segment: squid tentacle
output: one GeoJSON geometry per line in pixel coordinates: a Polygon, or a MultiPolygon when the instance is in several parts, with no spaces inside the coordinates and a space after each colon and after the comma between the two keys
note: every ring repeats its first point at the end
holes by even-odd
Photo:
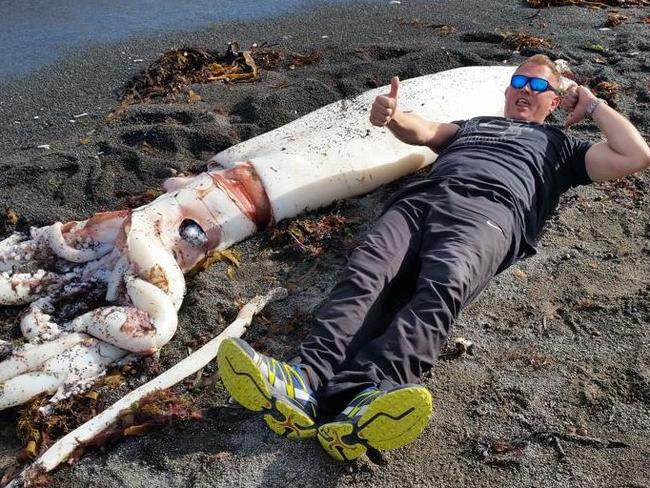
{"type": "Polygon", "coordinates": [[[90,337],[88,340],[75,346],[52,358],[44,364],[43,372],[58,376],[60,382],[54,396],[49,401],[51,405],[70,396],[87,390],[97,378],[105,374],[107,367],[126,355],[127,351],[90,337]]]}
{"type": "Polygon", "coordinates": [[[0,363],[0,383],[4,382],[18,375],[36,370],[38,368],[49,359],[80,343],[88,338],[86,334],[73,333],[63,335],[56,340],[37,345],[31,344],[27,344],[18,350],[14,351],[10,357],[0,363]]]}
{"type": "Polygon", "coordinates": [[[11,235],[0,242],[0,272],[8,272],[27,264],[35,260],[44,262],[53,257],[51,252],[46,243],[38,239],[31,239],[24,234],[15,232],[11,235]]]}
{"type": "Polygon", "coordinates": [[[177,328],[178,320],[175,306],[172,300],[166,293],[156,286],[140,278],[129,276],[125,281],[127,292],[134,306],[114,306],[102,307],[86,313],[74,319],[64,328],[79,332],[85,332],[94,337],[123,349],[141,354],[151,354],[157,351],[173,337],[177,328]]]}
{"type": "Polygon", "coordinates": [[[1,241],[0,242],[0,253],[4,252],[14,247],[21,242],[26,240],[27,236],[19,232],[15,232],[1,241]]]}
{"type": "Polygon", "coordinates": [[[54,393],[61,384],[61,380],[55,375],[40,371],[36,371],[18,375],[0,384],[0,410],[20,405],[43,393],[54,393]]]}
{"type": "MultiPolygon", "coordinates": [[[[0,379],[0,410],[22,404],[42,393],[55,394],[49,401],[55,403],[74,394],[84,391],[100,376],[104,374],[108,365],[126,355],[126,351],[92,338],[84,334],[75,333],[63,336],[54,342],[54,348],[51,342],[46,345],[52,350],[45,354],[32,354],[31,363],[26,372],[27,362],[21,365],[20,373],[7,379],[0,379]],[[47,356],[55,350],[56,354],[43,360],[47,356]]],[[[1,364],[3,372],[6,361],[1,364]]]]}
{"type": "Polygon", "coordinates": [[[30,304],[28,311],[21,320],[20,325],[23,336],[30,341],[39,340],[51,340],[59,335],[61,332],[57,324],[51,320],[51,314],[54,310],[51,300],[47,297],[38,299],[30,304]]]}
{"type": "Polygon", "coordinates": [[[54,294],[56,290],[64,286],[67,281],[66,276],[56,273],[39,270],[34,273],[15,273],[11,274],[7,272],[0,272],[0,305],[23,305],[31,302],[38,298],[54,294]]]}
{"type": "Polygon", "coordinates": [[[45,233],[45,238],[52,252],[59,257],[67,261],[74,263],[83,263],[95,260],[101,257],[111,251],[112,246],[107,244],[95,244],[93,240],[89,238],[84,242],[85,248],[77,248],[68,243],[63,232],[63,225],[60,221],[48,227],[45,233]]]}
{"type": "Polygon", "coordinates": [[[121,287],[124,277],[130,269],[130,264],[127,255],[122,255],[117,261],[110,274],[107,279],[107,289],[105,297],[107,302],[114,302],[118,299],[121,292],[121,287]]]}
{"type": "Polygon", "coordinates": [[[127,239],[129,260],[134,271],[139,277],[155,286],[169,296],[174,308],[174,316],[182,303],[185,293],[185,280],[183,272],[177,263],[172,254],[168,252],[158,238],[138,230],[131,230],[127,239]]]}

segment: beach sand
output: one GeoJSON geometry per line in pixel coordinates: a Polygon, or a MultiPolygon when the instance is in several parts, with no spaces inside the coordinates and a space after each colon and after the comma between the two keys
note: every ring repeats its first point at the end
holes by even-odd
{"type": "MultiPolygon", "coordinates": [[[[341,464],[329,458],[315,441],[290,441],[271,434],[258,416],[231,405],[211,365],[198,382],[192,379],[176,388],[203,413],[203,421],[184,420],[86,452],[86,457],[53,473],[52,487],[265,487],[290,486],[351,487],[435,486],[456,487],[647,487],[650,450],[650,176],[647,172],[621,181],[580,188],[566,193],[540,244],[538,254],[501,274],[458,320],[451,338],[463,337],[475,343],[476,354],[440,361],[423,381],[434,397],[435,413],[423,435],[411,445],[376,458],[341,464]]],[[[323,105],[388,83],[393,74],[404,79],[466,65],[518,64],[524,55],[540,52],[568,60],[575,74],[618,84],[617,106],[647,137],[650,132],[649,25],[639,22],[648,10],[624,9],[629,22],[602,32],[609,11],[567,6],[537,11],[518,1],[406,2],[321,9],[271,20],[217,25],[197,32],[167,33],[79,50],[25,78],[1,84],[0,210],[13,210],[19,220],[0,219],[0,236],[30,226],[87,217],[97,211],[114,209],[153,188],[174,172],[199,172],[219,150],[295,119],[323,105]],[[291,70],[285,65],[264,72],[256,83],[192,85],[202,100],[191,105],[181,93],[174,104],[160,101],[131,106],[106,125],[105,116],[117,106],[123,85],[166,50],[188,45],[224,51],[232,39],[244,47],[265,42],[287,52],[321,52],[321,61],[291,70]],[[495,32],[524,32],[552,40],[553,47],[512,52],[495,32]],[[453,26],[451,33],[435,25],[453,26]]],[[[247,299],[276,285],[288,286],[291,296],[265,310],[246,337],[264,352],[287,359],[310,329],[309,317],[331,289],[349,251],[371,225],[383,203],[404,181],[306,216],[309,224],[331,225],[331,235],[319,257],[287,239],[287,223],[235,246],[241,261],[234,280],[228,277],[228,263],[217,263],[188,281],[188,292],[179,315],[179,331],[159,356],[123,372],[125,383],[115,389],[99,388],[95,406],[99,409],[171,365],[218,333],[247,299]]],[[[15,433],[20,408],[0,413],[0,473],[10,468],[22,446],[15,433]]],[[[2,339],[18,338],[18,307],[0,309],[2,339]]],[[[593,124],[584,123],[571,132],[596,141],[600,135],[593,124]]]]}

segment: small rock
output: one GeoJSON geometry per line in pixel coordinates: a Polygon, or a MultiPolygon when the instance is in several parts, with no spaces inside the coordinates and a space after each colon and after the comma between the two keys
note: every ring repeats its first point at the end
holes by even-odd
{"type": "Polygon", "coordinates": [[[513,276],[519,280],[526,280],[528,276],[527,275],[523,270],[518,269],[514,269],[512,272],[513,276]]]}
{"type": "Polygon", "coordinates": [[[589,384],[584,387],[582,392],[585,403],[592,406],[598,406],[604,402],[606,398],[606,394],[602,390],[600,387],[594,384],[589,384]]]}
{"type": "Polygon", "coordinates": [[[470,355],[474,355],[474,344],[470,341],[464,338],[460,337],[455,339],[454,338],[454,343],[456,351],[459,355],[466,354],[470,355]]]}

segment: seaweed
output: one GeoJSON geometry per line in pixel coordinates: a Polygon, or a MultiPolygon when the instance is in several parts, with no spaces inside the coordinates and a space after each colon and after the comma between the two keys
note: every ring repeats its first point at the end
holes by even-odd
{"type": "Polygon", "coordinates": [[[182,396],[171,390],[165,389],[156,391],[133,403],[131,407],[121,412],[116,422],[96,437],[80,446],[71,456],[69,462],[73,462],[80,458],[88,447],[100,447],[125,437],[142,435],[151,430],[170,426],[179,422],[190,420],[199,421],[203,419],[203,415],[186,396],[182,396]]]}
{"type": "Polygon", "coordinates": [[[294,69],[298,67],[302,67],[318,62],[322,57],[321,53],[317,50],[312,50],[311,52],[305,55],[298,53],[290,53],[290,57],[291,61],[289,65],[288,64],[288,69],[294,69]]]}
{"type": "Polygon", "coordinates": [[[226,262],[228,265],[226,272],[227,276],[232,280],[234,280],[236,276],[236,270],[240,265],[241,256],[240,253],[233,249],[216,250],[207,255],[186,274],[188,277],[192,277],[204,271],[216,262],[226,262]]]}
{"type": "Polygon", "coordinates": [[[629,19],[627,16],[623,15],[618,12],[609,12],[606,20],[603,26],[610,28],[615,27],[627,22],[629,19]]]}
{"type": "Polygon", "coordinates": [[[320,217],[294,219],[271,230],[271,241],[276,241],[288,245],[295,251],[301,254],[317,258],[333,248],[340,249],[344,247],[343,242],[345,235],[346,218],[338,214],[330,214],[320,217]]]}
{"type": "Polygon", "coordinates": [[[253,82],[259,80],[261,70],[274,70],[281,66],[286,69],[291,70],[318,62],[323,57],[319,50],[314,50],[304,54],[264,44],[259,46],[255,43],[249,50],[241,50],[237,42],[231,42],[223,56],[215,50],[187,47],[167,51],[142,72],[133,77],[126,85],[121,95],[119,104],[105,119],[109,123],[119,114],[125,111],[127,106],[156,99],[162,99],[166,101],[176,101],[179,94],[184,93],[186,102],[191,105],[202,101],[201,95],[188,88],[193,84],[221,81],[227,83],[253,82]]]}
{"type": "Polygon", "coordinates": [[[617,108],[617,104],[616,99],[621,86],[616,82],[604,80],[599,82],[591,83],[586,83],[589,87],[597,97],[602,98],[607,101],[608,104],[614,108],[617,108]]]}
{"type": "Polygon", "coordinates": [[[212,81],[240,81],[256,79],[259,75],[259,71],[249,51],[241,51],[237,43],[229,43],[225,54],[221,55],[217,51],[190,47],[185,47],[168,51],[163,54],[143,72],[135,76],[127,85],[122,96],[122,102],[133,103],[159,97],[169,97],[174,99],[179,92],[190,85],[196,83],[206,83],[212,81]]]}
{"type": "Polygon", "coordinates": [[[29,404],[22,412],[17,424],[17,436],[24,446],[22,458],[31,459],[51,446],[55,440],[62,437],[72,430],[95,416],[97,412],[98,395],[94,390],[82,395],[75,395],[54,405],[49,405],[49,396],[41,396],[29,404]],[[47,416],[42,413],[43,409],[51,410],[47,416]]]}
{"type": "Polygon", "coordinates": [[[291,51],[266,44],[259,45],[255,44],[248,50],[241,50],[237,42],[231,42],[228,46],[225,54],[221,55],[215,51],[211,50],[188,47],[172,50],[165,53],[142,73],[136,76],[127,84],[122,97],[123,102],[132,103],[158,97],[167,97],[174,100],[179,92],[187,91],[187,103],[195,103],[201,101],[201,96],[191,90],[185,90],[192,84],[220,81],[227,82],[247,82],[259,79],[261,70],[274,70],[281,66],[288,70],[303,67],[317,62],[323,57],[319,50],[313,50],[306,54],[291,51]]]}
{"type": "Polygon", "coordinates": [[[7,208],[4,215],[6,223],[7,222],[10,226],[14,226],[18,223],[19,217],[16,211],[12,209],[8,208],[7,208]]]}
{"type": "Polygon", "coordinates": [[[533,36],[523,31],[517,32],[502,32],[498,33],[503,37],[502,45],[506,48],[519,51],[525,48],[529,48],[546,49],[551,48],[554,46],[553,42],[545,38],[533,36]]]}

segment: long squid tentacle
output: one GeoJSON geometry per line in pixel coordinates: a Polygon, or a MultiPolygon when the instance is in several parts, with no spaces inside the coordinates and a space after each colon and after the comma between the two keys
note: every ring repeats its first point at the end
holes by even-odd
{"type": "Polygon", "coordinates": [[[11,274],[7,272],[0,273],[0,305],[23,305],[31,302],[38,298],[51,295],[53,294],[66,283],[66,277],[57,273],[40,270],[34,273],[15,273],[11,274]]]}
{"type": "Polygon", "coordinates": [[[35,370],[49,359],[80,343],[89,337],[85,335],[77,333],[63,335],[56,340],[37,345],[27,344],[17,351],[13,352],[12,356],[4,361],[0,362],[0,384],[18,375],[35,370]]]}
{"type": "Polygon", "coordinates": [[[159,288],[148,282],[136,277],[128,277],[126,281],[127,292],[134,306],[114,306],[102,307],[86,313],[76,318],[64,327],[79,332],[85,332],[101,340],[123,349],[141,354],[151,354],[157,351],[173,337],[177,327],[177,314],[174,304],[169,296],[159,288]]]}
{"type": "MultiPolygon", "coordinates": [[[[87,389],[95,379],[105,373],[106,366],[126,355],[126,351],[82,334],[75,333],[65,335],[54,341],[39,346],[37,351],[30,355],[29,364],[27,362],[17,365],[12,371],[22,371],[13,377],[0,379],[0,410],[21,404],[42,393],[56,394],[50,399],[50,403],[54,403],[75,393],[79,393],[87,389]],[[42,350],[48,349],[47,354],[42,350]],[[50,355],[55,351],[57,355],[50,355]]],[[[0,364],[0,371],[5,371],[5,366],[16,366],[15,364],[5,364],[11,361],[15,362],[13,358],[0,364]]]]}

